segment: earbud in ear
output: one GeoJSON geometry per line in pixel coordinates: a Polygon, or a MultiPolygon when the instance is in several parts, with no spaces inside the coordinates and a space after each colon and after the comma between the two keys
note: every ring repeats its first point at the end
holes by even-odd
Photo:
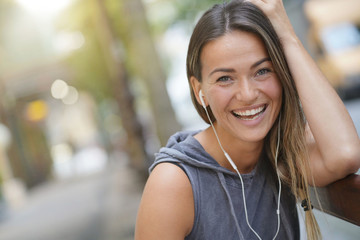
{"type": "Polygon", "coordinates": [[[200,100],[202,105],[204,109],[206,109],[206,105],[203,99],[204,96],[201,89],[199,92],[199,94],[200,100]]]}

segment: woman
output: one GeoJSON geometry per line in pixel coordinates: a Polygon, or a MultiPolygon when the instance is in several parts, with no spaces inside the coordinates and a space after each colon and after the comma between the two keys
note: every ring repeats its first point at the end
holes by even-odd
{"type": "Polygon", "coordinates": [[[320,233],[311,209],[308,185],[323,186],[357,171],[360,165],[360,143],[353,123],[342,102],[304,49],[294,32],[280,0],[240,0],[216,5],[205,13],[196,25],[190,41],[187,60],[187,73],[194,105],[201,117],[212,126],[202,131],[178,133],[171,137],[166,148],[160,149],[144,191],[138,215],[135,239],[299,239],[299,227],[296,209],[296,200],[304,200],[308,239],[320,239],[320,233]]]}

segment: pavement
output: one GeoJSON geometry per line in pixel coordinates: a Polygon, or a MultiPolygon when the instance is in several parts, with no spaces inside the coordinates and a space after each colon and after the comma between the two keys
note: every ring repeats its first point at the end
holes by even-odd
{"type": "Polygon", "coordinates": [[[48,182],[32,190],[28,193],[25,205],[19,209],[7,211],[5,215],[0,222],[0,240],[101,240],[129,240],[134,238],[134,229],[136,218],[137,209],[139,204],[144,183],[143,179],[124,163],[118,162],[113,162],[100,172],[65,180],[48,182]]]}

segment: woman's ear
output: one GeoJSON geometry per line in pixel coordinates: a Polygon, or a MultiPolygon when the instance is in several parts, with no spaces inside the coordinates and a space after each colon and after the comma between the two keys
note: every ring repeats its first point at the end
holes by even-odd
{"type": "MultiPolygon", "coordinates": [[[[194,93],[194,95],[198,103],[198,104],[202,105],[202,102],[201,102],[199,93],[201,89],[201,83],[198,79],[193,76],[190,79],[191,86],[194,93]]],[[[204,97],[203,100],[205,101],[204,97]]]]}

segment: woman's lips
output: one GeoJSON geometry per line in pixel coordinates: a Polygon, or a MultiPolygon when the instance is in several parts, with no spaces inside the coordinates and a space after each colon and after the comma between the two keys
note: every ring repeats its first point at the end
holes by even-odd
{"type": "Polygon", "coordinates": [[[266,104],[251,109],[243,110],[232,111],[232,114],[236,117],[243,120],[254,120],[256,119],[266,110],[267,106],[266,104]]]}

